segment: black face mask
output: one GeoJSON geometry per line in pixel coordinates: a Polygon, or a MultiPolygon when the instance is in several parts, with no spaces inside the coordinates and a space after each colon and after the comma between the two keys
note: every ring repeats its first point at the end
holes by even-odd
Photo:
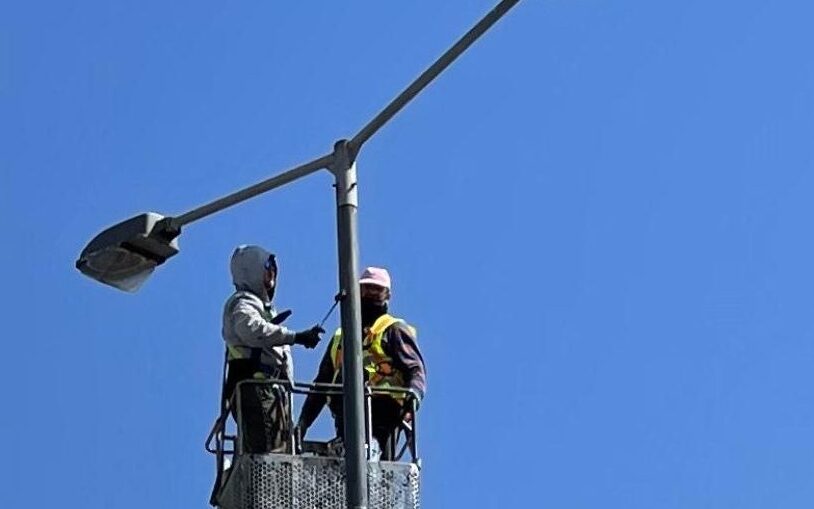
{"type": "Polygon", "coordinates": [[[360,299],[361,309],[362,327],[370,327],[377,319],[388,311],[388,303],[389,302],[365,298],[360,299]]]}
{"type": "Polygon", "coordinates": [[[269,302],[272,301],[275,293],[277,284],[278,266],[276,260],[275,254],[270,254],[264,265],[265,271],[272,271],[274,276],[272,280],[268,283],[265,283],[264,286],[269,302]]]}
{"type": "Polygon", "coordinates": [[[273,299],[275,293],[276,287],[276,280],[270,288],[269,285],[264,285],[268,297],[268,301],[271,302],[273,299]]]}

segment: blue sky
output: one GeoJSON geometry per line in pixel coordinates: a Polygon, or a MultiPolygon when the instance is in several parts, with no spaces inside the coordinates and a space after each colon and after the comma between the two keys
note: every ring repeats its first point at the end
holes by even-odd
{"type": "MultiPolygon", "coordinates": [[[[393,311],[417,325],[429,370],[429,392],[422,409],[423,507],[688,508],[810,508],[814,502],[814,330],[810,310],[814,294],[814,243],[811,239],[814,104],[813,5],[803,1],[567,2],[525,0],[367,145],[359,157],[361,263],[387,265],[394,277],[393,311]]],[[[161,267],[140,292],[131,296],[92,282],[72,267],[86,241],[105,227],[147,209],[174,215],[330,151],[335,140],[351,135],[494,4],[490,1],[334,2],[62,2],[33,0],[0,5],[0,219],[6,238],[0,259],[6,290],[2,298],[6,361],[0,373],[5,396],[0,425],[7,457],[0,468],[0,496],[7,507],[205,508],[215,466],[201,446],[218,408],[221,306],[229,294],[228,257],[238,243],[260,243],[278,253],[281,273],[278,306],[295,309],[290,325],[303,328],[322,317],[337,289],[333,194],[329,174],[318,174],[195,224],[183,231],[180,255],[161,267]]],[[[321,352],[297,350],[296,378],[311,379],[321,352]]],[[[315,432],[327,437],[331,423],[324,416],[315,432]]]]}

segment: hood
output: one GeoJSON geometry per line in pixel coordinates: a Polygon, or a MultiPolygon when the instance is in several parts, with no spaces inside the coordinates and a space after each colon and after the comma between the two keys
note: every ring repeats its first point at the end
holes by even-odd
{"type": "Polygon", "coordinates": [[[248,291],[259,297],[264,301],[268,301],[263,282],[265,270],[265,264],[271,254],[270,252],[259,246],[253,245],[241,245],[236,248],[231,258],[230,268],[234,285],[238,291],[248,291]]]}

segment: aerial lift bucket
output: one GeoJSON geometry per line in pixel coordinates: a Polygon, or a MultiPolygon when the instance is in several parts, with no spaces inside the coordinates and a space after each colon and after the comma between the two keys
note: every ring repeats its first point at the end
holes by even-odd
{"type": "MultiPolygon", "coordinates": [[[[258,454],[242,453],[241,448],[241,417],[237,408],[237,427],[235,435],[226,434],[227,415],[222,415],[217,419],[207,440],[206,449],[217,456],[217,478],[211,501],[213,505],[222,509],[343,509],[347,508],[345,466],[341,451],[334,446],[337,442],[300,441],[291,418],[294,394],[320,393],[337,396],[341,394],[341,386],[332,384],[304,384],[278,380],[265,381],[247,381],[240,384],[273,384],[278,398],[288,398],[286,416],[290,439],[281,452],[258,454]]],[[[404,425],[397,436],[393,437],[390,455],[396,461],[378,461],[375,441],[368,433],[367,444],[375,444],[368,459],[368,497],[370,509],[419,509],[420,460],[417,456],[416,438],[417,416],[414,411],[412,423],[404,425]],[[409,452],[410,460],[401,460],[409,452]]],[[[365,399],[366,418],[370,424],[370,399],[374,394],[398,392],[406,395],[406,404],[413,406],[415,400],[408,389],[368,389],[365,399]]]]}

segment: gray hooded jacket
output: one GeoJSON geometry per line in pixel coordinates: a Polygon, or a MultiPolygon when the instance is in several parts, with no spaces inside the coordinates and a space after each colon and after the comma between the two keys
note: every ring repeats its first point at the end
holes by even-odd
{"type": "Polygon", "coordinates": [[[260,363],[272,370],[281,369],[280,375],[293,380],[293,366],[291,360],[290,346],[294,341],[295,333],[284,326],[274,324],[270,321],[276,313],[269,300],[264,285],[265,264],[271,253],[258,246],[239,246],[232,255],[230,266],[234,285],[237,291],[224,303],[222,335],[229,351],[229,359],[251,358],[252,349],[261,349],[260,363]]]}

